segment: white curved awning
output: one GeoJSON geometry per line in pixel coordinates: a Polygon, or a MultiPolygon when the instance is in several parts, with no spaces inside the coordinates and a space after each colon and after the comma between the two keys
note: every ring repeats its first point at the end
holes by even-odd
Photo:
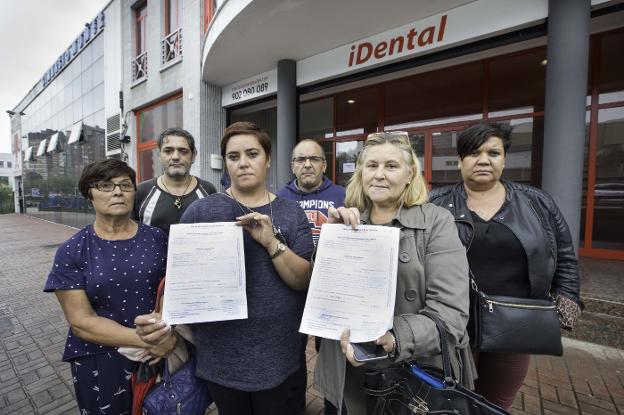
{"type": "Polygon", "coordinates": [[[300,60],[394,28],[471,3],[476,0],[385,0],[228,0],[219,9],[210,26],[203,48],[202,67],[203,79],[210,84],[224,86],[275,68],[278,61],[284,59],[300,60]]]}

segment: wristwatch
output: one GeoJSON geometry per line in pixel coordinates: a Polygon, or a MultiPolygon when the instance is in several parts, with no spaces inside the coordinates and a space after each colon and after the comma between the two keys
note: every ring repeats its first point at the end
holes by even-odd
{"type": "Polygon", "coordinates": [[[272,260],[273,259],[274,259],[286,251],[287,246],[283,243],[278,241],[276,251],[270,256],[272,260]]]}

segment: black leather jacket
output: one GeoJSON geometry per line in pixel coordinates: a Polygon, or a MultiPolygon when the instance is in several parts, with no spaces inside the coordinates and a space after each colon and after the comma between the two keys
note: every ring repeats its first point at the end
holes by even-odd
{"type": "MultiPolygon", "coordinates": [[[[492,220],[509,227],[524,247],[527,257],[531,298],[544,298],[548,293],[564,295],[580,304],[579,292],[580,288],[579,269],[569,229],[566,222],[554,201],[548,194],[536,188],[508,181],[501,180],[506,189],[506,201],[501,209],[492,220]]],[[[460,239],[469,252],[475,228],[466,201],[466,193],[462,182],[456,184],[432,190],[429,196],[432,203],[447,209],[454,215],[460,239]]]]}

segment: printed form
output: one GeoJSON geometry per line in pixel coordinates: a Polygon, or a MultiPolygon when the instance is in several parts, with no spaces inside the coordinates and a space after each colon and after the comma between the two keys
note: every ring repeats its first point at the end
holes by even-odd
{"type": "Polygon", "coordinates": [[[172,225],[170,229],[167,260],[166,282],[163,304],[163,320],[172,325],[241,319],[248,318],[247,309],[245,267],[243,237],[243,229],[232,222],[218,222],[212,223],[180,224],[172,225]]]}
{"type": "Polygon", "coordinates": [[[359,225],[356,229],[340,224],[323,224],[321,232],[312,275],[300,328],[300,332],[325,338],[339,340],[342,333],[348,327],[351,331],[350,342],[363,342],[376,340],[392,327],[397,281],[398,253],[400,230],[394,227],[367,225],[359,225]]]}

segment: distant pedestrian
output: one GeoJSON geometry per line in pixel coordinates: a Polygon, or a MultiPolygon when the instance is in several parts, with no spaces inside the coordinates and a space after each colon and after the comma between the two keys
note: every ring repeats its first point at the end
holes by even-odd
{"type": "Polygon", "coordinates": [[[132,347],[146,350],[136,358],[162,357],[171,344],[151,345],[144,342],[136,335],[133,322],[137,315],[151,312],[154,308],[157,286],[165,273],[167,240],[164,232],[160,229],[132,221],[131,216],[136,188],[136,173],[122,161],[111,159],[91,163],[84,168],[78,184],[81,194],[92,203],[95,213],[95,221],[78,232],[59,247],[43,291],[55,292],[70,327],[62,360],[70,363],[78,406],[83,414],[129,414],[132,404],[131,373],[135,363],[117,352],[118,347],[132,347]]]}

